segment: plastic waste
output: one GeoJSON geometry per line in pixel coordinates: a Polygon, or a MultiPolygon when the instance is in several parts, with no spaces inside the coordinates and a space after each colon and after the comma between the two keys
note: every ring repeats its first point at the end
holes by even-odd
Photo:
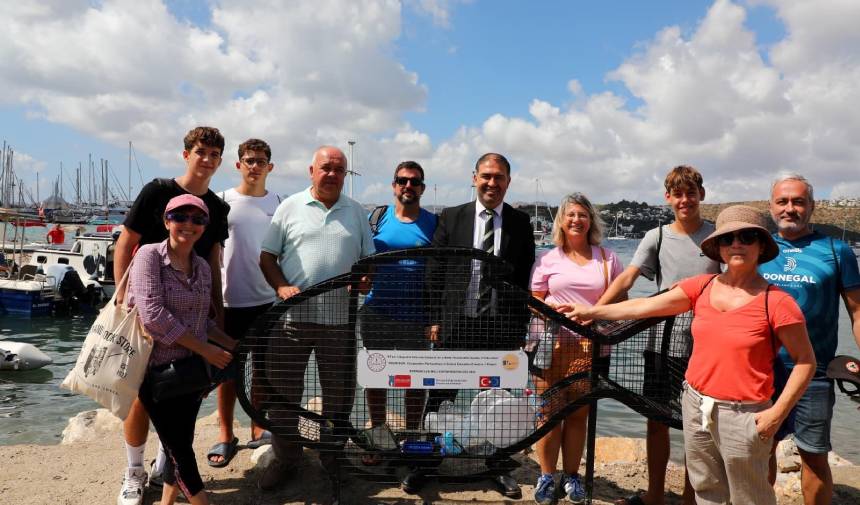
{"type": "Polygon", "coordinates": [[[541,369],[549,369],[552,363],[552,355],[556,340],[558,331],[558,325],[551,321],[546,321],[539,318],[533,317],[529,326],[529,339],[532,341],[537,341],[533,363],[534,366],[541,369]]]}
{"type": "Polygon", "coordinates": [[[462,453],[462,448],[455,440],[453,433],[447,430],[443,435],[435,437],[435,444],[441,447],[440,451],[443,456],[453,456],[462,453]]]}
{"type": "Polygon", "coordinates": [[[450,432],[462,445],[467,445],[470,441],[473,431],[469,416],[456,411],[453,403],[449,401],[443,401],[439,408],[439,412],[431,412],[426,415],[424,423],[425,429],[432,432],[443,433],[450,432]]]}
{"type": "Polygon", "coordinates": [[[429,441],[413,441],[405,440],[400,443],[400,449],[402,453],[409,454],[432,454],[434,450],[434,443],[429,441]]]}
{"type": "Polygon", "coordinates": [[[508,446],[526,437],[534,431],[537,409],[530,403],[530,398],[522,396],[518,397],[503,389],[484,390],[473,399],[470,409],[470,423],[472,430],[472,443],[480,440],[488,442],[495,446],[502,447],[508,446]]]}
{"type": "Polygon", "coordinates": [[[496,447],[488,441],[484,440],[478,444],[467,447],[466,451],[471,455],[482,456],[490,456],[496,452],[496,447]]]}

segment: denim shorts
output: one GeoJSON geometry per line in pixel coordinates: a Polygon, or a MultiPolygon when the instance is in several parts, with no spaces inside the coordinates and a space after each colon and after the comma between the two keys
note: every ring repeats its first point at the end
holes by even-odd
{"type": "Polygon", "coordinates": [[[832,380],[815,378],[811,381],[808,388],[795,407],[796,414],[794,439],[798,448],[808,453],[817,454],[824,454],[832,450],[830,441],[831,425],[835,400],[834,386],[832,380]]]}

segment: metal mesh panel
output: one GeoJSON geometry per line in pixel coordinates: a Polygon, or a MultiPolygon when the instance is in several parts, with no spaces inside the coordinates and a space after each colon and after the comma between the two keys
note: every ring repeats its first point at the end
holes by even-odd
{"type": "Polygon", "coordinates": [[[350,273],[322,283],[274,307],[257,321],[240,347],[239,399],[251,418],[287,442],[292,451],[302,446],[317,449],[326,468],[334,474],[355,474],[374,481],[394,483],[414,467],[443,481],[461,481],[503,473],[517,466],[510,456],[534,443],[575,409],[605,397],[618,399],[644,415],[680,426],[679,386],[685,368],[684,339],[672,339],[671,325],[681,325],[684,318],[599,323],[582,328],[505,280],[509,270],[498,258],[473,249],[427,249],[388,252],[360,260],[350,273]],[[364,277],[372,278],[372,292],[365,293],[364,277]]]}

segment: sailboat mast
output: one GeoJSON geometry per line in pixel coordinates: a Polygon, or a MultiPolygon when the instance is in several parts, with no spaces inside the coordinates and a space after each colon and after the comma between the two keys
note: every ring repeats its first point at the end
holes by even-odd
{"type": "Polygon", "coordinates": [[[132,143],[133,142],[129,141],[128,160],[128,198],[130,202],[132,199],[132,189],[131,180],[132,158],[132,143]]]}

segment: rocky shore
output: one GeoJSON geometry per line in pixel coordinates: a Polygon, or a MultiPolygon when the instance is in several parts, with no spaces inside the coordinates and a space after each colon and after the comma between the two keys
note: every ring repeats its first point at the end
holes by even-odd
{"type": "MultiPolygon", "coordinates": [[[[120,422],[105,410],[82,413],[71,420],[63,433],[63,443],[52,446],[23,445],[0,447],[0,504],[58,505],[111,504],[115,502],[125,461],[120,422]]],[[[278,492],[264,493],[257,489],[256,482],[262,467],[270,458],[268,446],[253,451],[240,445],[241,449],[228,467],[216,469],[205,464],[205,451],[217,440],[217,417],[213,415],[198,421],[195,447],[200,469],[213,503],[221,505],[266,505],[326,503],[331,501],[326,479],[314,452],[306,450],[301,477],[278,492]]],[[[644,488],[647,484],[644,439],[601,438],[597,440],[595,475],[595,504],[606,504],[644,488]]],[[[345,483],[340,503],[507,503],[485,481],[465,485],[430,484],[417,496],[406,495],[400,489],[349,478],[345,483]]],[[[836,486],[834,504],[860,504],[860,467],[834,455],[831,462],[836,486]]],[[[780,475],[776,486],[779,505],[801,505],[796,455],[792,453],[791,443],[779,449],[780,475]]],[[[533,486],[539,472],[533,453],[517,455],[522,466],[512,474],[522,484],[523,502],[531,502],[533,486]]],[[[668,477],[667,504],[679,503],[683,482],[683,469],[671,464],[668,477]]],[[[159,504],[160,491],[149,489],[144,504],[159,504]]],[[[248,429],[237,425],[236,432],[243,444],[248,438],[248,429]]],[[[147,446],[147,461],[154,459],[155,443],[147,446]]]]}

